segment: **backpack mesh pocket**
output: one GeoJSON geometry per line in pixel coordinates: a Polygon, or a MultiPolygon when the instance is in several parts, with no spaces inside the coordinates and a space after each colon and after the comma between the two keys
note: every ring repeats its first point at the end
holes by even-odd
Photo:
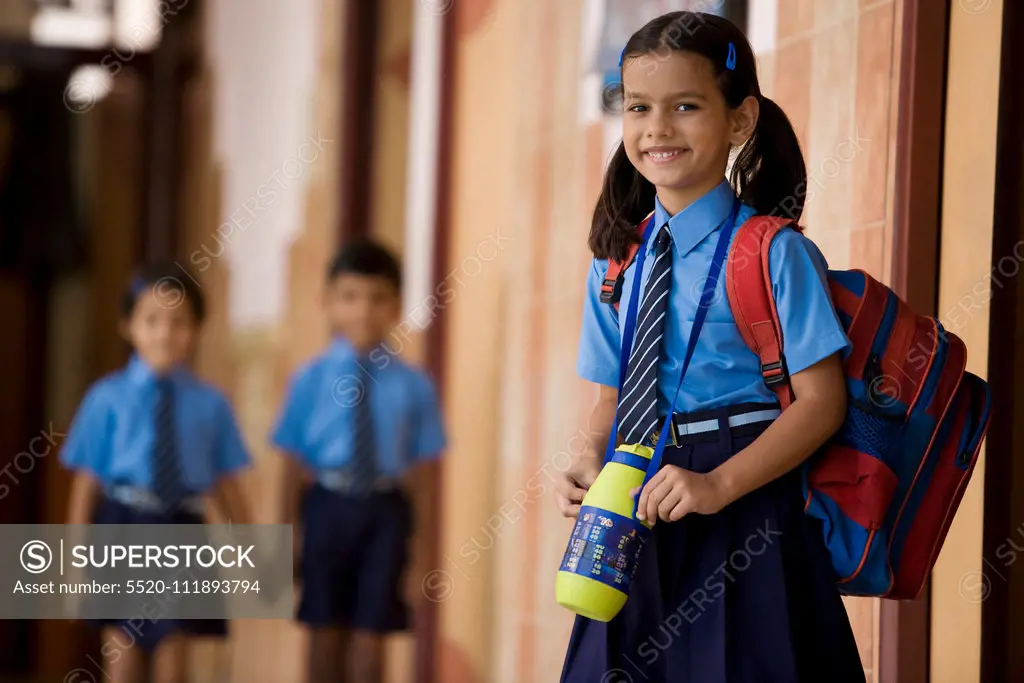
{"type": "Polygon", "coordinates": [[[891,462],[891,452],[900,442],[899,438],[904,426],[902,422],[871,414],[854,405],[848,405],[847,419],[838,435],[840,441],[851,448],[878,458],[887,464],[891,462]]]}

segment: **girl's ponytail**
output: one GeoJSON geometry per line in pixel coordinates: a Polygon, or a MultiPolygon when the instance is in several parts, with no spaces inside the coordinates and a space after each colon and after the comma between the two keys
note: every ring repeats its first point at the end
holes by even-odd
{"type": "Polygon", "coordinates": [[[802,212],[807,191],[806,182],[806,167],[796,134],[788,118],[781,108],[771,99],[761,96],[759,116],[754,133],[742,149],[734,162],[731,181],[743,202],[753,207],[758,214],[783,216],[797,221],[802,212]]]}
{"type": "Polygon", "coordinates": [[[656,192],[654,186],[637,171],[627,156],[624,145],[621,141],[610,162],[605,175],[600,196],[595,207],[589,237],[589,246],[596,259],[624,260],[630,244],[640,242],[635,228],[653,208],[656,192]]]}

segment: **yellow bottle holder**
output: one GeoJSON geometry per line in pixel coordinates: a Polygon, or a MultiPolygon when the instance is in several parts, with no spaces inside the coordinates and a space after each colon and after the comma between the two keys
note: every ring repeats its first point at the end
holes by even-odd
{"type": "Polygon", "coordinates": [[[559,604],[584,617],[605,622],[611,620],[622,608],[628,596],[629,586],[651,525],[633,518],[635,502],[629,491],[641,486],[654,449],[641,445],[623,445],[616,449],[614,456],[605,466],[585,496],[556,579],[556,599],[559,604]]]}

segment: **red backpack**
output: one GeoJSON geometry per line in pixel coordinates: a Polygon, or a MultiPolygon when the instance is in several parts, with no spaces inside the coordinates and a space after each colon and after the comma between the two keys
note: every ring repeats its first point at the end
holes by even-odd
{"type": "MultiPolygon", "coordinates": [[[[966,345],[933,318],[917,314],[891,290],[861,270],[829,271],[828,278],[832,300],[852,346],[842,357],[848,397],[847,418],[838,432],[802,466],[806,513],[822,522],[824,539],[830,553],[841,594],[899,599],[916,599],[925,584],[973,471],[990,419],[991,396],[987,383],[966,370],[966,345]]],[[[785,365],[784,345],[768,273],[769,246],[777,233],[786,226],[800,227],[786,218],[755,216],[739,227],[730,249],[725,278],[729,304],[744,342],[760,359],[764,383],[775,393],[784,411],[794,399],[785,365]]],[[[600,300],[618,307],[624,270],[631,264],[639,245],[633,245],[625,261],[610,261],[600,300]]],[[[650,215],[638,228],[641,235],[650,215]]]]}

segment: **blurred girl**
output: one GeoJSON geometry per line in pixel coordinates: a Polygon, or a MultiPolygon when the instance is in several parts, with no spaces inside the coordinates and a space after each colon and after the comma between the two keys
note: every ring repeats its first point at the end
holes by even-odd
{"type": "MultiPolygon", "coordinates": [[[[216,506],[223,518],[243,524],[250,519],[238,484],[238,473],[251,462],[228,402],[219,391],[197,378],[187,367],[204,318],[205,304],[199,288],[177,265],[147,267],[135,278],[122,301],[122,333],[135,350],[127,366],[97,381],[86,393],[72,424],[61,454],[62,463],[74,472],[69,508],[69,524],[203,524],[206,503],[216,506]]],[[[136,683],[146,680],[144,653],[152,655],[152,680],[156,683],[184,683],[188,636],[225,636],[226,621],[161,619],[127,627],[126,620],[103,621],[103,650],[107,679],[113,683],[136,683]]]]}

